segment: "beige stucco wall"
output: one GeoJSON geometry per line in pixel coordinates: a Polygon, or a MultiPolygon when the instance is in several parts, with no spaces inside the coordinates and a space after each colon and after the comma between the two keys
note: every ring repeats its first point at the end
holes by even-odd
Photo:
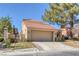
{"type": "Polygon", "coordinates": [[[53,34],[52,31],[44,31],[36,30],[32,30],[27,27],[24,25],[22,27],[22,31],[25,38],[25,39],[34,40],[42,40],[40,39],[47,40],[54,40],[52,38],[53,34]]]}
{"type": "Polygon", "coordinates": [[[27,27],[26,27],[24,23],[22,23],[22,33],[24,36],[26,40],[28,37],[27,27]]]}
{"type": "Polygon", "coordinates": [[[66,28],[62,28],[61,27],[62,35],[67,36],[67,32],[66,28]]]}
{"type": "Polygon", "coordinates": [[[50,31],[46,30],[48,31],[44,30],[32,30],[30,27],[29,29],[25,23],[22,23],[22,34],[24,35],[25,39],[33,40],[37,39],[35,40],[42,40],[40,39],[45,40],[53,40],[52,36],[53,38],[53,31],[52,30],[50,31]]]}

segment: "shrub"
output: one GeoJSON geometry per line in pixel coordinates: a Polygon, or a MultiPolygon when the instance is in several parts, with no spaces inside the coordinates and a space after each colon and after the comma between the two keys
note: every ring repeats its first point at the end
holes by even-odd
{"type": "Polygon", "coordinates": [[[16,42],[14,40],[14,38],[9,38],[11,43],[12,43],[16,42]]]}
{"type": "Polygon", "coordinates": [[[0,42],[3,42],[4,38],[2,37],[0,37],[0,42]]]}
{"type": "Polygon", "coordinates": [[[10,43],[11,45],[10,40],[11,39],[7,39],[6,42],[5,41],[3,47],[6,48],[10,48],[10,43]]]}
{"type": "Polygon", "coordinates": [[[29,39],[26,39],[27,42],[31,42],[33,40],[29,39]]]}
{"type": "Polygon", "coordinates": [[[77,37],[75,38],[72,39],[75,40],[79,41],[79,37],[77,37]]]}

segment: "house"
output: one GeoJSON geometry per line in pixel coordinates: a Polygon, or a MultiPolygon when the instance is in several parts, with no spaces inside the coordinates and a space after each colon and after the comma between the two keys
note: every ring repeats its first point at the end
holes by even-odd
{"type": "Polygon", "coordinates": [[[78,23],[74,25],[73,29],[73,33],[75,37],[79,37],[79,23],[78,23]]]}
{"type": "Polygon", "coordinates": [[[31,19],[27,20],[29,19],[23,19],[22,24],[22,32],[26,40],[37,41],[52,41],[53,39],[53,33],[55,30],[56,29],[51,26],[47,24],[42,23],[44,22],[39,22],[31,19]]]}

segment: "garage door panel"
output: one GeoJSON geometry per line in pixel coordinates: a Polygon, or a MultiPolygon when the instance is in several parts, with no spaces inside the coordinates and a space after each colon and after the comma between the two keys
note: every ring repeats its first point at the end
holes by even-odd
{"type": "Polygon", "coordinates": [[[47,32],[49,31],[45,32],[47,31],[32,31],[32,40],[39,41],[51,41],[52,39],[52,32],[47,32]]]}

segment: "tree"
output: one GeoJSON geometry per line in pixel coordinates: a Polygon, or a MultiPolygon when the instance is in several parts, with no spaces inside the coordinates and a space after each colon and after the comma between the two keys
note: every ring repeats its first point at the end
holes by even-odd
{"type": "Polygon", "coordinates": [[[62,25],[66,25],[67,23],[68,21],[71,27],[72,30],[74,23],[76,20],[74,19],[74,15],[77,15],[79,12],[79,5],[75,3],[61,3],[63,4],[59,3],[52,3],[54,4],[49,4],[49,9],[46,9],[44,15],[43,16],[43,20],[48,22],[51,23],[56,23],[62,25]]]}
{"type": "MultiPolygon", "coordinates": [[[[4,35],[3,36],[4,28],[7,28],[9,33],[12,33],[12,24],[11,24],[11,20],[10,19],[12,19],[10,17],[2,17],[0,18],[0,36],[1,38],[0,39],[2,41],[4,40],[4,42],[5,44],[4,47],[7,47],[7,48],[10,47],[10,39],[9,38],[6,38],[6,40],[5,41],[3,37],[4,35]],[[2,40],[3,39],[3,40],[2,40]]],[[[11,34],[10,34],[11,35],[11,34]]],[[[9,37],[10,37],[10,36],[9,37]]]]}
{"type": "Polygon", "coordinates": [[[61,5],[57,3],[55,4],[49,4],[49,9],[46,9],[43,17],[43,20],[49,22],[50,23],[54,23],[61,24],[59,25],[65,24],[65,20],[66,21],[64,17],[65,16],[61,14],[64,14],[61,12],[65,9],[61,6],[59,6],[61,5]]]}
{"type": "MultiPolygon", "coordinates": [[[[79,4],[73,3],[52,3],[54,4],[49,4],[49,9],[46,9],[44,15],[42,17],[44,21],[51,23],[57,23],[58,24],[62,27],[63,24],[64,26],[68,24],[70,24],[70,27],[71,31],[69,32],[73,32],[72,31],[74,24],[78,22],[79,20],[77,20],[75,19],[75,15],[79,15],[79,4]]],[[[71,39],[73,37],[71,33],[70,37],[71,35],[71,39]]]]}
{"type": "Polygon", "coordinates": [[[3,34],[3,28],[6,27],[8,28],[9,33],[12,33],[12,25],[10,19],[10,17],[1,17],[0,20],[0,35],[2,38],[3,34]]]}

